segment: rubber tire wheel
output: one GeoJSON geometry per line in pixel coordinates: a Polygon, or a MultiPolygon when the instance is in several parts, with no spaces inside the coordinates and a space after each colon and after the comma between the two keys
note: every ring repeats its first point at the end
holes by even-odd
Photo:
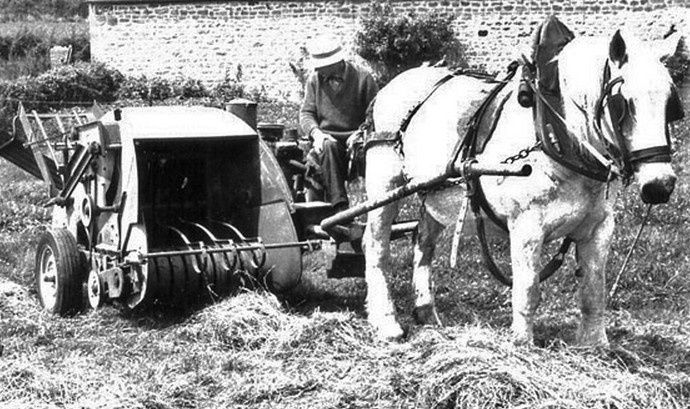
{"type": "Polygon", "coordinates": [[[36,286],[41,304],[44,308],[52,313],[67,316],[74,315],[85,308],[85,300],[83,291],[85,279],[85,270],[75,237],[65,228],[44,232],[39,241],[36,254],[35,274],[36,286]],[[42,256],[46,248],[50,249],[55,259],[57,279],[56,301],[52,308],[46,308],[41,292],[40,275],[42,256]]]}

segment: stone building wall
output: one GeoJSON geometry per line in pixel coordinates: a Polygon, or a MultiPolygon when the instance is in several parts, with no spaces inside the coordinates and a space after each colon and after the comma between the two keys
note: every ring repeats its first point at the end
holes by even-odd
{"type": "MultiPolygon", "coordinates": [[[[326,1],[318,0],[252,0],[248,1],[222,0],[89,0],[89,14],[92,54],[94,59],[108,63],[127,74],[138,75],[185,76],[199,79],[211,85],[221,81],[227,75],[234,77],[240,63],[245,83],[265,86],[270,95],[282,94],[296,98],[300,86],[288,65],[301,61],[306,41],[319,33],[332,33],[343,39],[344,45],[352,51],[354,36],[359,27],[359,17],[369,11],[369,1],[355,0],[326,1]]],[[[686,33],[690,32],[690,0],[418,0],[390,0],[396,11],[438,11],[455,15],[454,26],[459,38],[466,46],[470,64],[493,71],[500,70],[517,55],[517,50],[528,45],[532,31],[546,16],[554,13],[578,35],[611,35],[617,27],[624,27],[644,39],[660,39],[672,25],[686,33]]]]}

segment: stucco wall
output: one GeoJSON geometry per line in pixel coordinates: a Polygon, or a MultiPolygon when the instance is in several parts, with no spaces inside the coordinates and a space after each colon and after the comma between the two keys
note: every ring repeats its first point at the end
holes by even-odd
{"type": "MultiPolygon", "coordinates": [[[[369,1],[348,0],[334,1],[255,0],[251,1],[136,1],[91,0],[89,16],[93,59],[108,63],[128,74],[160,75],[173,77],[179,75],[200,79],[210,85],[222,80],[226,74],[235,75],[237,64],[242,64],[245,83],[265,85],[270,94],[298,95],[299,85],[287,63],[296,62],[302,57],[302,47],[308,39],[319,33],[328,32],[338,35],[350,50],[359,24],[359,17],[369,10],[369,1]]],[[[451,0],[393,1],[394,8],[400,11],[441,11],[456,16],[454,25],[460,39],[466,45],[470,63],[491,70],[501,70],[515,55],[518,48],[527,45],[533,28],[547,15],[555,13],[578,35],[610,35],[617,27],[625,27],[644,39],[659,39],[674,23],[678,29],[687,33],[690,16],[690,0],[451,0]]]]}

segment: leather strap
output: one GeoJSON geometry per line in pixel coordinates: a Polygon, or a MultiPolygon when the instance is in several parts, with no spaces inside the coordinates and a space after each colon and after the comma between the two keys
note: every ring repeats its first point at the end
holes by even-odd
{"type": "Polygon", "coordinates": [[[662,146],[658,146],[637,150],[629,153],[629,160],[632,165],[634,165],[639,162],[649,163],[658,162],[663,162],[668,163],[671,159],[671,149],[667,144],[662,146]]]}
{"type": "MultiPolygon", "coordinates": [[[[490,251],[486,237],[483,219],[478,209],[474,213],[476,224],[477,233],[481,246],[483,259],[492,276],[501,283],[512,288],[512,277],[504,273],[496,263],[490,251]]],[[[553,275],[562,265],[569,248],[573,241],[570,237],[565,237],[557,252],[545,266],[539,271],[539,279],[541,283],[553,275]]]]}
{"type": "MultiPolygon", "coordinates": [[[[446,168],[447,173],[453,173],[455,163],[460,156],[462,160],[466,160],[476,155],[477,133],[479,129],[482,118],[493,101],[496,97],[512,79],[517,71],[519,65],[515,64],[511,64],[508,68],[508,73],[503,80],[492,80],[497,84],[489,93],[470,120],[467,131],[464,137],[457,140],[451,156],[446,168]]],[[[499,115],[491,126],[490,133],[493,133],[497,124],[499,115]]]]}

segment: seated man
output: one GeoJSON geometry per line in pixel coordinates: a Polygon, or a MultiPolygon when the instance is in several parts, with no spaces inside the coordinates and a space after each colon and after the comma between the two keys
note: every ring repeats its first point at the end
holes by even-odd
{"type": "Polygon", "coordinates": [[[348,200],[345,184],[348,168],[347,137],[364,122],[366,109],[377,93],[378,88],[372,76],[362,68],[344,59],[344,53],[339,43],[334,38],[322,37],[312,41],[308,48],[311,58],[311,65],[314,71],[307,80],[305,86],[305,96],[300,112],[300,125],[305,134],[313,140],[313,149],[308,155],[308,161],[317,165],[317,178],[323,186],[323,200],[330,202],[338,212],[348,207],[348,200]]]}

